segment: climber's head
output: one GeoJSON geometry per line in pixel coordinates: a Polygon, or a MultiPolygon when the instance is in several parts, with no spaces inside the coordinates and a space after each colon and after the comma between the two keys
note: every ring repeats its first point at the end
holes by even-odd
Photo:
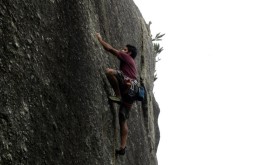
{"type": "Polygon", "coordinates": [[[137,51],[136,47],[135,47],[131,45],[127,44],[125,48],[123,50],[124,52],[129,53],[132,58],[135,59],[136,55],[137,55],[137,51]]]}

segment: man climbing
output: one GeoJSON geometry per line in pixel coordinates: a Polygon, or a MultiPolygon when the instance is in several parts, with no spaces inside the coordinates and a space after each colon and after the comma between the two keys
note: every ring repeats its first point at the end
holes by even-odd
{"type": "Polygon", "coordinates": [[[112,101],[120,104],[119,113],[120,134],[121,138],[121,144],[120,149],[116,150],[116,154],[120,155],[124,155],[125,154],[126,146],[128,131],[127,120],[129,117],[129,112],[131,108],[134,101],[128,92],[130,88],[136,80],[137,78],[137,70],[135,60],[134,60],[137,54],[137,49],[133,46],[128,44],[123,50],[118,50],[112,47],[111,45],[104,41],[99,33],[96,34],[98,40],[104,48],[104,49],[112,54],[117,57],[120,61],[120,66],[119,70],[116,70],[111,68],[107,68],[106,71],[106,75],[115,93],[115,96],[111,96],[108,98],[112,101]]]}

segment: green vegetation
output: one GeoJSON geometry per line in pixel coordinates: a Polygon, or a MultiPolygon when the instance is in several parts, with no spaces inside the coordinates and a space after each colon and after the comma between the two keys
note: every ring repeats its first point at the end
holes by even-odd
{"type": "MultiPolygon", "coordinates": [[[[154,50],[155,56],[155,62],[157,62],[161,59],[157,56],[165,49],[162,48],[164,47],[161,47],[159,43],[155,42],[157,43],[153,43],[154,50]]],[[[155,37],[153,39],[152,37],[152,42],[158,41],[162,41],[162,37],[166,34],[157,33],[155,37]]],[[[154,77],[154,81],[158,80],[157,79],[157,76],[156,71],[155,69],[154,77]]]]}

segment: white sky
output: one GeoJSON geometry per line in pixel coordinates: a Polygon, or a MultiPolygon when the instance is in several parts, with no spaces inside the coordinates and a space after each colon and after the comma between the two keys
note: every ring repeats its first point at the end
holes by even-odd
{"type": "Polygon", "coordinates": [[[134,0],[147,22],[152,21],[151,29],[154,36],[157,32],[166,33],[160,45],[164,47],[164,51],[160,55],[161,60],[157,64],[157,71],[158,79],[155,83],[154,91],[161,110],[159,120],[161,137],[157,155],[159,164],[160,165],[255,165],[255,0],[154,0],[134,0]]]}

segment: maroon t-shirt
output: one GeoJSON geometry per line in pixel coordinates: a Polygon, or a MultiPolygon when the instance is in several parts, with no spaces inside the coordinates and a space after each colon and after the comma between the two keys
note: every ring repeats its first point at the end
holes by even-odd
{"type": "Polygon", "coordinates": [[[123,73],[126,76],[132,79],[137,79],[137,70],[136,65],[134,60],[130,55],[125,53],[125,52],[120,51],[117,55],[117,56],[120,60],[120,69],[123,73]]]}

